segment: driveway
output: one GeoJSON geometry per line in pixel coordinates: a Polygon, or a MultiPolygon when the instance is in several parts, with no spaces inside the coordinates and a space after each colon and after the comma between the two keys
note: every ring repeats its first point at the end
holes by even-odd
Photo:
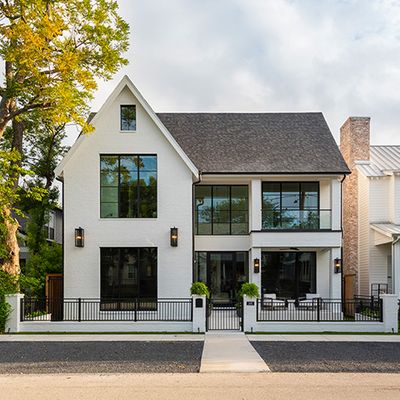
{"type": "Polygon", "coordinates": [[[395,373],[400,372],[400,343],[382,342],[302,342],[287,341],[283,342],[273,341],[252,341],[251,343],[256,350],[264,360],[272,372],[364,372],[395,373]]]}
{"type": "Polygon", "coordinates": [[[71,341],[65,342],[0,342],[0,374],[23,374],[64,373],[123,373],[156,372],[193,373],[199,371],[203,342],[199,341],[164,342],[158,341],[147,342],[143,341],[108,341],[76,342],[71,341]]]}

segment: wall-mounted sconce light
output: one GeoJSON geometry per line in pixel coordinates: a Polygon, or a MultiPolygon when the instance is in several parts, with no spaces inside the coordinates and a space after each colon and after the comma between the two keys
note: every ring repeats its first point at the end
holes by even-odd
{"type": "Polygon", "coordinates": [[[170,245],[173,247],[177,247],[178,245],[178,228],[174,227],[170,229],[170,245]]]}
{"type": "Polygon", "coordinates": [[[340,273],[342,269],[342,260],[338,258],[337,257],[334,261],[334,272],[336,273],[340,273]]]}
{"type": "Polygon", "coordinates": [[[257,258],[253,260],[254,272],[255,273],[259,273],[260,271],[260,259],[257,258]]]}
{"type": "Polygon", "coordinates": [[[84,247],[84,229],[81,227],[75,229],[75,247],[84,247]]]}

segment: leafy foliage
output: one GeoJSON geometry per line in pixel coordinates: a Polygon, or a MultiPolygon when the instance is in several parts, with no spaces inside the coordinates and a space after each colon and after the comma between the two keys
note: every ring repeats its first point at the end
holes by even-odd
{"type": "Polygon", "coordinates": [[[245,295],[252,298],[258,298],[260,295],[258,286],[254,283],[243,283],[239,292],[239,296],[242,297],[245,295]]]}
{"type": "Polygon", "coordinates": [[[71,121],[78,123],[86,133],[91,130],[90,125],[86,122],[87,104],[97,86],[96,78],[110,79],[127,61],[122,55],[128,48],[129,25],[118,15],[118,4],[116,0],[10,0],[0,2],[0,57],[6,61],[6,75],[5,86],[1,88],[2,100],[0,108],[0,138],[8,121],[25,114],[45,110],[47,118],[55,125],[62,125],[71,121]]]}
{"type": "Polygon", "coordinates": [[[0,332],[3,332],[5,328],[5,325],[11,311],[9,304],[5,300],[5,295],[15,293],[16,291],[16,283],[15,278],[8,274],[0,270],[0,332]]]}
{"type": "Polygon", "coordinates": [[[192,296],[193,295],[199,295],[206,296],[208,299],[210,296],[209,290],[205,283],[201,282],[194,282],[192,285],[190,291],[192,296]]]}

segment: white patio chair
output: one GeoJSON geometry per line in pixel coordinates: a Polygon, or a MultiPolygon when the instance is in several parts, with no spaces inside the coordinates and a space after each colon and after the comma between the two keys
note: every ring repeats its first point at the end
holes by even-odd
{"type": "Polygon", "coordinates": [[[321,296],[319,294],[313,293],[308,293],[306,294],[306,298],[305,300],[301,300],[298,302],[298,306],[302,308],[310,309],[314,309],[317,307],[317,303],[318,299],[321,299],[321,296]]]}
{"type": "Polygon", "coordinates": [[[276,294],[274,293],[265,293],[263,297],[263,307],[268,308],[274,309],[277,308],[285,307],[285,302],[284,300],[280,300],[276,298],[276,294]]]}

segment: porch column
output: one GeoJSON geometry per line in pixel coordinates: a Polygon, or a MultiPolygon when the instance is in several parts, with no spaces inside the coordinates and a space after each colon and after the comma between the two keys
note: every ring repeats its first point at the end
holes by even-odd
{"type": "Polygon", "coordinates": [[[341,230],[341,182],[337,179],[332,179],[331,184],[331,230],[341,230]]]}
{"type": "Polygon", "coordinates": [[[250,231],[260,231],[262,224],[261,225],[262,217],[262,187],[260,179],[252,179],[250,185],[250,200],[251,204],[250,211],[250,231]]]}
{"type": "Polygon", "coordinates": [[[393,294],[397,294],[397,295],[400,299],[400,237],[397,242],[395,240],[395,242],[392,246],[392,271],[393,277],[392,275],[393,294]]]}
{"type": "Polygon", "coordinates": [[[341,259],[341,249],[339,248],[332,248],[331,251],[331,255],[329,264],[328,269],[329,267],[330,285],[329,290],[330,298],[336,299],[340,299],[342,294],[341,291],[341,278],[342,274],[340,273],[335,273],[334,268],[334,260],[337,258],[341,259]]]}
{"type": "Polygon", "coordinates": [[[260,295],[261,293],[261,248],[251,248],[249,254],[249,282],[251,283],[255,283],[258,287],[260,291],[260,295]],[[260,272],[255,274],[254,270],[254,259],[259,259],[260,261],[260,272]]]}

